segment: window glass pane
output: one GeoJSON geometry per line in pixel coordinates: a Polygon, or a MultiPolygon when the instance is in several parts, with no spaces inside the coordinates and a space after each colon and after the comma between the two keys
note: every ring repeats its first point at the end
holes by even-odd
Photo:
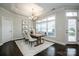
{"type": "Polygon", "coordinates": [[[68,19],[68,41],[76,41],[76,19],[68,19]]]}
{"type": "Polygon", "coordinates": [[[46,19],[42,19],[41,22],[48,20],[46,19]]]}
{"type": "Polygon", "coordinates": [[[38,23],[46,21],[48,19],[41,19],[43,20],[39,20],[35,21],[38,22],[38,23]]]}
{"type": "Polygon", "coordinates": [[[43,22],[40,20],[35,21],[38,23],[43,22]]]}
{"type": "Polygon", "coordinates": [[[36,31],[39,32],[40,32],[40,24],[36,24],[36,31]]]}
{"type": "Polygon", "coordinates": [[[48,20],[49,21],[50,20],[54,20],[55,18],[55,16],[51,16],[53,17],[49,17],[48,20]]]}
{"type": "Polygon", "coordinates": [[[48,36],[54,36],[55,34],[55,21],[50,21],[52,22],[48,22],[48,36]]]}
{"type": "Polygon", "coordinates": [[[73,16],[77,16],[77,12],[66,12],[66,16],[72,17],[73,16]]]}
{"type": "Polygon", "coordinates": [[[40,25],[42,25],[41,28],[42,32],[46,32],[46,22],[45,22],[40,25]]]}

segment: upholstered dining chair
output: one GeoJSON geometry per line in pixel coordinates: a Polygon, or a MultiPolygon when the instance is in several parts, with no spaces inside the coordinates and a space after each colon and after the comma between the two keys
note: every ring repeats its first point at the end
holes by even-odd
{"type": "Polygon", "coordinates": [[[30,44],[32,48],[33,43],[37,42],[37,40],[38,39],[34,38],[31,37],[29,32],[27,32],[27,36],[29,40],[29,44],[30,44]]]}
{"type": "Polygon", "coordinates": [[[24,39],[27,44],[29,41],[29,39],[28,39],[26,31],[24,31],[23,34],[24,39]]]}

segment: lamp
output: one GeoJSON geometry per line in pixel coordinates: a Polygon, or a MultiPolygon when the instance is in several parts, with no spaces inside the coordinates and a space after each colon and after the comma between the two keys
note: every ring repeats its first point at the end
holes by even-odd
{"type": "Polygon", "coordinates": [[[28,19],[35,20],[39,17],[35,15],[37,14],[36,13],[33,7],[32,9],[32,16],[28,17],[30,18],[28,19]]]}

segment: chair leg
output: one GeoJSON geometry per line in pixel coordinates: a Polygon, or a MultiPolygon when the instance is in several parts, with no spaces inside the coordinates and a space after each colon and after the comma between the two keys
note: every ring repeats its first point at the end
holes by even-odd
{"type": "Polygon", "coordinates": [[[44,40],[43,38],[43,42],[44,44],[44,40]]]}
{"type": "Polygon", "coordinates": [[[32,46],[32,42],[30,42],[31,44],[31,48],[32,46]]]}
{"type": "Polygon", "coordinates": [[[30,44],[32,48],[32,43],[34,43],[29,41],[29,46],[30,44]]]}
{"type": "Polygon", "coordinates": [[[37,41],[32,41],[34,42],[29,42],[29,46],[30,44],[32,48],[33,44],[33,43],[37,43],[37,41]]]}
{"type": "Polygon", "coordinates": [[[35,43],[34,48],[36,46],[37,42],[38,41],[33,42],[35,43]]]}
{"type": "Polygon", "coordinates": [[[26,40],[25,41],[28,45],[28,40],[26,40]]]}
{"type": "Polygon", "coordinates": [[[29,40],[29,44],[30,46],[30,42],[29,40]]]}

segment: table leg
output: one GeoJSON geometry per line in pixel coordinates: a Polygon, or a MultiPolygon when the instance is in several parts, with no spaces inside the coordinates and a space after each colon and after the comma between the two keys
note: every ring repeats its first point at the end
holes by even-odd
{"type": "Polygon", "coordinates": [[[41,44],[41,37],[38,37],[37,40],[37,44],[34,46],[37,46],[41,44]]]}

